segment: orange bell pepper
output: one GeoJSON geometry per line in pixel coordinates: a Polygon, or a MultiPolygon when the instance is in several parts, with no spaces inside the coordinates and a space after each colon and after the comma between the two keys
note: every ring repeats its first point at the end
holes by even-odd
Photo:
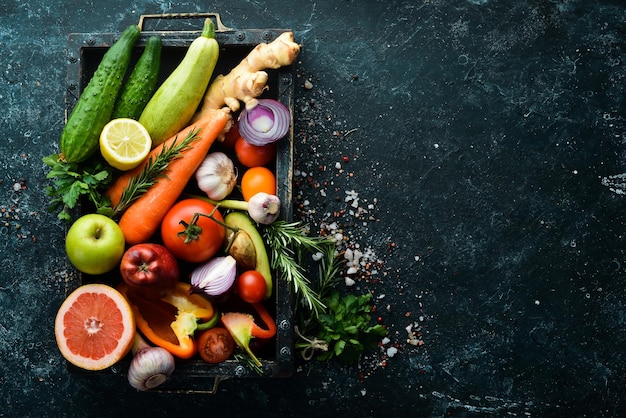
{"type": "Polygon", "coordinates": [[[134,313],[136,325],[143,335],[154,344],[167,350],[175,356],[184,359],[189,359],[197,353],[197,345],[193,337],[196,330],[207,329],[214,325],[219,319],[211,302],[200,295],[189,293],[190,287],[188,283],[179,282],[169,294],[159,300],[149,300],[134,296],[131,292],[128,292],[128,286],[122,282],[117,288],[128,301],[134,313]]]}

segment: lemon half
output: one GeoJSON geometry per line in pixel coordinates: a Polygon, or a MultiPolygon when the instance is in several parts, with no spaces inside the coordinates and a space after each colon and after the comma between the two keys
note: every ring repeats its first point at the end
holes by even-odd
{"type": "Polygon", "coordinates": [[[106,124],[101,133],[99,142],[101,154],[110,165],[122,171],[126,171],[136,167],[143,161],[150,151],[152,143],[150,135],[144,126],[135,120],[127,118],[118,118],[112,120],[106,124]]]}

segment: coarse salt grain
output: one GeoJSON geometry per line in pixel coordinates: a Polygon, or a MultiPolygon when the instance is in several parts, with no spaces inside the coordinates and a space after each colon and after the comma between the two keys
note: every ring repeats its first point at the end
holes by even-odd
{"type": "Polygon", "coordinates": [[[355,280],[349,277],[345,277],[345,285],[349,287],[353,286],[355,284],[355,280]]]}
{"type": "Polygon", "coordinates": [[[391,358],[392,357],[396,356],[395,355],[398,351],[396,347],[388,347],[386,351],[387,356],[391,358]]]}
{"type": "Polygon", "coordinates": [[[323,255],[323,253],[321,252],[317,252],[312,255],[312,259],[315,261],[318,261],[322,259],[323,255]]]}
{"type": "Polygon", "coordinates": [[[347,261],[351,262],[353,260],[353,256],[354,254],[352,249],[348,248],[349,249],[346,249],[344,253],[344,257],[347,261]]]}

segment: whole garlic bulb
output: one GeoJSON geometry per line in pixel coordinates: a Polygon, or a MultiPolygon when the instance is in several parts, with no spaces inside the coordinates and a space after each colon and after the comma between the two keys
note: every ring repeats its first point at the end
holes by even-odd
{"type": "Polygon", "coordinates": [[[213,152],[208,154],[195,172],[195,176],[198,186],[210,199],[217,200],[222,200],[230,194],[236,185],[237,179],[237,172],[233,162],[224,152],[213,152]]]}
{"type": "Polygon", "coordinates": [[[132,349],[133,357],[127,375],[128,382],[132,387],[141,391],[149,390],[157,387],[164,383],[173,372],[175,368],[175,360],[172,354],[164,348],[149,346],[137,332],[132,349]]]}

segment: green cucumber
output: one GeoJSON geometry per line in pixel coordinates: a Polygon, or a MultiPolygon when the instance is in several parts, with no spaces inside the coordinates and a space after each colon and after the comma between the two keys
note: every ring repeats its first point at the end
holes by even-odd
{"type": "Polygon", "coordinates": [[[130,61],[133,47],[140,34],[140,28],[136,25],[131,25],[123,32],[121,36],[105,53],[94,74],[80,96],[62,132],[60,143],[60,147],[63,158],[68,162],[81,162],[86,160],[94,154],[99,148],[99,137],[103,128],[110,120],[116,99],[119,92],[130,61]]]}
{"type": "Polygon", "coordinates": [[[135,65],[128,79],[124,85],[120,94],[117,99],[111,119],[122,118],[129,118],[137,120],[156,89],[161,65],[161,58],[162,42],[160,36],[153,36],[147,39],[145,48],[141,56],[135,65]]]}
{"type": "Polygon", "coordinates": [[[206,18],[202,34],[191,43],[183,59],[153,95],[140,116],[139,121],[148,131],[152,139],[153,147],[163,142],[177,133],[187,125],[195,113],[206,91],[219,55],[219,46],[215,38],[215,27],[211,19],[206,18]]]}

